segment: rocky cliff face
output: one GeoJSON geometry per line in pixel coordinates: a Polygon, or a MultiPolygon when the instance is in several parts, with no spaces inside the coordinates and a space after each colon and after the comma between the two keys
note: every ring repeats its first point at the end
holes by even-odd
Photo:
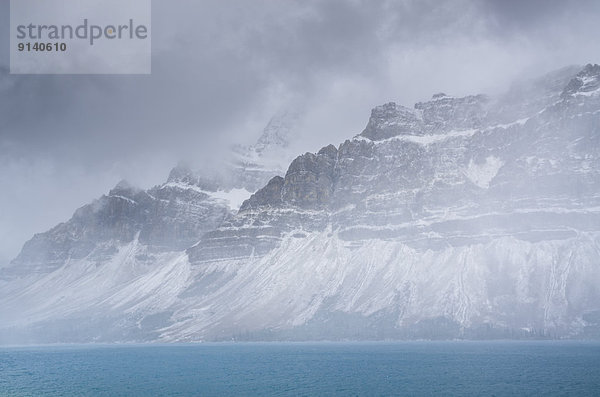
{"type": "MultiPolygon", "coordinates": [[[[44,277],[22,281],[26,291],[17,294],[14,282],[6,285],[12,302],[27,301],[26,322],[22,313],[7,315],[8,323],[37,335],[34,327],[51,321],[59,335],[67,324],[84,322],[75,339],[122,340],[324,339],[535,337],[599,337],[600,325],[600,66],[588,65],[582,69],[565,68],[534,81],[520,84],[499,99],[480,95],[457,98],[440,94],[409,109],[392,103],[375,108],[364,131],[346,142],[295,158],[283,177],[273,177],[242,204],[239,212],[217,219],[195,210],[218,223],[185,251],[162,256],[160,265],[138,270],[137,276],[125,283],[110,277],[111,289],[82,294],[71,304],[60,300],[56,280],[59,274],[74,281],[60,284],[66,292],[108,272],[66,265],[44,277]],[[100,323],[107,331],[94,334],[100,323]]],[[[139,241],[183,241],[195,224],[165,229],[165,233],[153,234],[142,216],[134,229],[111,210],[100,216],[111,228],[106,233],[131,242],[110,258],[127,258],[98,265],[101,269],[132,262],[131,253],[140,254],[139,241]],[[140,234],[131,241],[134,230],[140,234]]],[[[117,193],[113,194],[138,202],[148,192],[117,193]]],[[[89,219],[81,222],[93,236],[99,235],[89,219]]],[[[43,263],[23,256],[22,263],[43,263]]],[[[6,303],[0,306],[0,313],[9,313],[6,303]]]]}
{"type": "Polygon", "coordinates": [[[199,240],[202,234],[218,226],[232,212],[226,203],[211,196],[209,191],[203,191],[195,185],[176,184],[169,182],[146,191],[129,186],[126,182],[121,182],[105,196],[77,210],[69,221],[61,224],[45,233],[38,234],[25,244],[21,252],[4,275],[25,276],[34,273],[49,273],[59,268],[68,262],[86,258],[101,264],[113,255],[119,246],[137,240],[142,244],[150,246],[157,251],[175,251],[185,249],[199,240]]]}
{"type": "MultiPolygon", "coordinates": [[[[600,279],[598,243],[600,170],[599,120],[600,104],[596,66],[589,65],[575,75],[563,79],[562,85],[534,83],[519,106],[515,103],[514,90],[501,99],[478,96],[455,98],[440,94],[410,109],[391,103],[375,108],[363,133],[336,148],[328,146],[316,154],[305,154],[293,161],[285,177],[274,180],[244,204],[239,214],[219,231],[226,234],[231,247],[243,234],[246,251],[235,254],[233,278],[221,287],[234,297],[253,296],[251,300],[227,305],[212,297],[200,300],[216,314],[171,326],[175,335],[190,327],[196,333],[212,337],[212,327],[232,333],[246,331],[262,337],[318,337],[325,334],[341,337],[421,337],[425,335],[447,337],[524,336],[543,333],[558,336],[588,335],[596,330],[600,289],[592,286],[600,279]],[[333,326],[332,318],[346,325],[333,326]]],[[[216,263],[203,253],[219,232],[210,232],[198,246],[188,250],[192,264],[204,278],[204,267],[216,263]]],[[[180,313],[190,313],[197,303],[190,299],[180,313]]]]}
{"type": "Polygon", "coordinates": [[[77,210],[69,221],[61,224],[44,233],[37,234],[25,244],[20,254],[12,261],[11,266],[0,271],[0,278],[22,277],[34,274],[46,274],[56,270],[72,261],[89,260],[101,265],[117,253],[119,247],[135,241],[154,252],[167,252],[182,251],[198,242],[206,232],[213,230],[237,212],[242,202],[283,168],[282,157],[289,156],[284,149],[297,138],[293,135],[300,116],[293,112],[281,112],[270,120],[254,146],[244,147],[234,147],[231,155],[217,170],[195,171],[185,164],[181,164],[172,169],[165,183],[147,190],[137,188],[124,181],[119,182],[108,194],[77,210]]]}

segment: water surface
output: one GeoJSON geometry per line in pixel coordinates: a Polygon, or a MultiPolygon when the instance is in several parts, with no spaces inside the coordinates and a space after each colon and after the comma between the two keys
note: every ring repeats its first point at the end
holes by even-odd
{"type": "Polygon", "coordinates": [[[0,396],[175,396],[250,395],[285,396],[290,395],[359,395],[376,396],[399,395],[561,395],[587,396],[600,395],[600,343],[593,342],[417,342],[383,343],[248,343],[181,345],[72,346],[0,348],[0,396]]]}

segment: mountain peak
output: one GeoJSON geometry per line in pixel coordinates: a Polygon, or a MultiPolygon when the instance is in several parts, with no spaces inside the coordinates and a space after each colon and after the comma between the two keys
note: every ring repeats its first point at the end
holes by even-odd
{"type": "Polygon", "coordinates": [[[449,97],[448,95],[442,92],[435,94],[432,96],[432,100],[440,99],[449,97]]]}
{"type": "Polygon", "coordinates": [[[189,183],[195,178],[194,173],[190,166],[185,163],[181,162],[171,170],[167,179],[167,183],[176,182],[182,182],[189,183]]]}
{"type": "Polygon", "coordinates": [[[565,98],[579,96],[591,96],[600,94],[600,65],[596,64],[587,64],[575,77],[571,79],[563,91],[560,97],[565,98]]]}
{"type": "Polygon", "coordinates": [[[463,97],[455,97],[449,96],[444,93],[436,93],[430,101],[416,103],[413,110],[392,102],[376,107],[372,110],[370,119],[365,129],[360,135],[374,141],[379,141],[400,135],[411,136],[421,136],[443,132],[476,128],[480,126],[486,118],[486,103],[490,100],[484,95],[471,95],[463,97]]]}
{"type": "Polygon", "coordinates": [[[298,112],[291,110],[287,110],[279,112],[272,117],[264,129],[256,144],[256,149],[260,152],[269,147],[278,147],[285,148],[289,146],[294,137],[295,131],[298,125],[300,117],[298,112]]]}
{"type": "Polygon", "coordinates": [[[129,195],[134,194],[140,190],[140,189],[134,186],[124,179],[122,179],[114,188],[110,190],[109,195],[111,196],[116,195],[125,196],[129,195]]]}
{"type": "Polygon", "coordinates": [[[361,135],[369,139],[377,141],[400,135],[411,135],[417,133],[421,128],[421,122],[414,110],[397,104],[394,102],[390,102],[383,105],[378,106],[373,109],[368,123],[361,135]]]}
{"type": "Polygon", "coordinates": [[[421,112],[423,122],[424,122],[430,132],[447,131],[454,129],[468,129],[479,127],[486,115],[485,109],[485,105],[489,100],[487,96],[481,94],[477,95],[470,95],[463,97],[454,97],[441,93],[433,96],[433,100],[426,102],[420,102],[415,105],[415,109],[421,112]]]}
{"type": "Polygon", "coordinates": [[[584,68],[581,73],[584,74],[592,74],[598,76],[600,73],[600,65],[596,64],[587,64],[584,68]]]}

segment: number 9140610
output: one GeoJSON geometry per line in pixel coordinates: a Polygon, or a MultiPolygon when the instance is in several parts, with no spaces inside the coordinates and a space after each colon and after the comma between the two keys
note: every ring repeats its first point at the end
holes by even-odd
{"type": "Polygon", "coordinates": [[[17,47],[18,51],[28,51],[49,52],[64,52],[68,49],[66,43],[32,43],[26,42],[28,43],[18,43],[17,47]]]}

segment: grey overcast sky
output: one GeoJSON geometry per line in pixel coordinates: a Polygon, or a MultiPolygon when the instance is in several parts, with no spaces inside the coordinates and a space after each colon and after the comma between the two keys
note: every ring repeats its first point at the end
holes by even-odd
{"type": "Polygon", "coordinates": [[[569,0],[419,0],[395,1],[359,0],[153,0],[153,63],[151,76],[41,76],[9,75],[9,1],[0,1],[0,157],[0,265],[15,256],[27,238],[69,218],[75,209],[104,193],[123,177],[145,188],[164,180],[172,166],[179,160],[199,161],[220,152],[232,142],[249,142],[256,138],[271,115],[280,108],[301,106],[308,111],[303,140],[307,150],[315,150],[327,143],[338,143],[362,131],[372,107],[392,100],[409,106],[440,91],[455,95],[501,92],[515,77],[539,75],[569,64],[600,63],[600,0],[569,0]]]}

